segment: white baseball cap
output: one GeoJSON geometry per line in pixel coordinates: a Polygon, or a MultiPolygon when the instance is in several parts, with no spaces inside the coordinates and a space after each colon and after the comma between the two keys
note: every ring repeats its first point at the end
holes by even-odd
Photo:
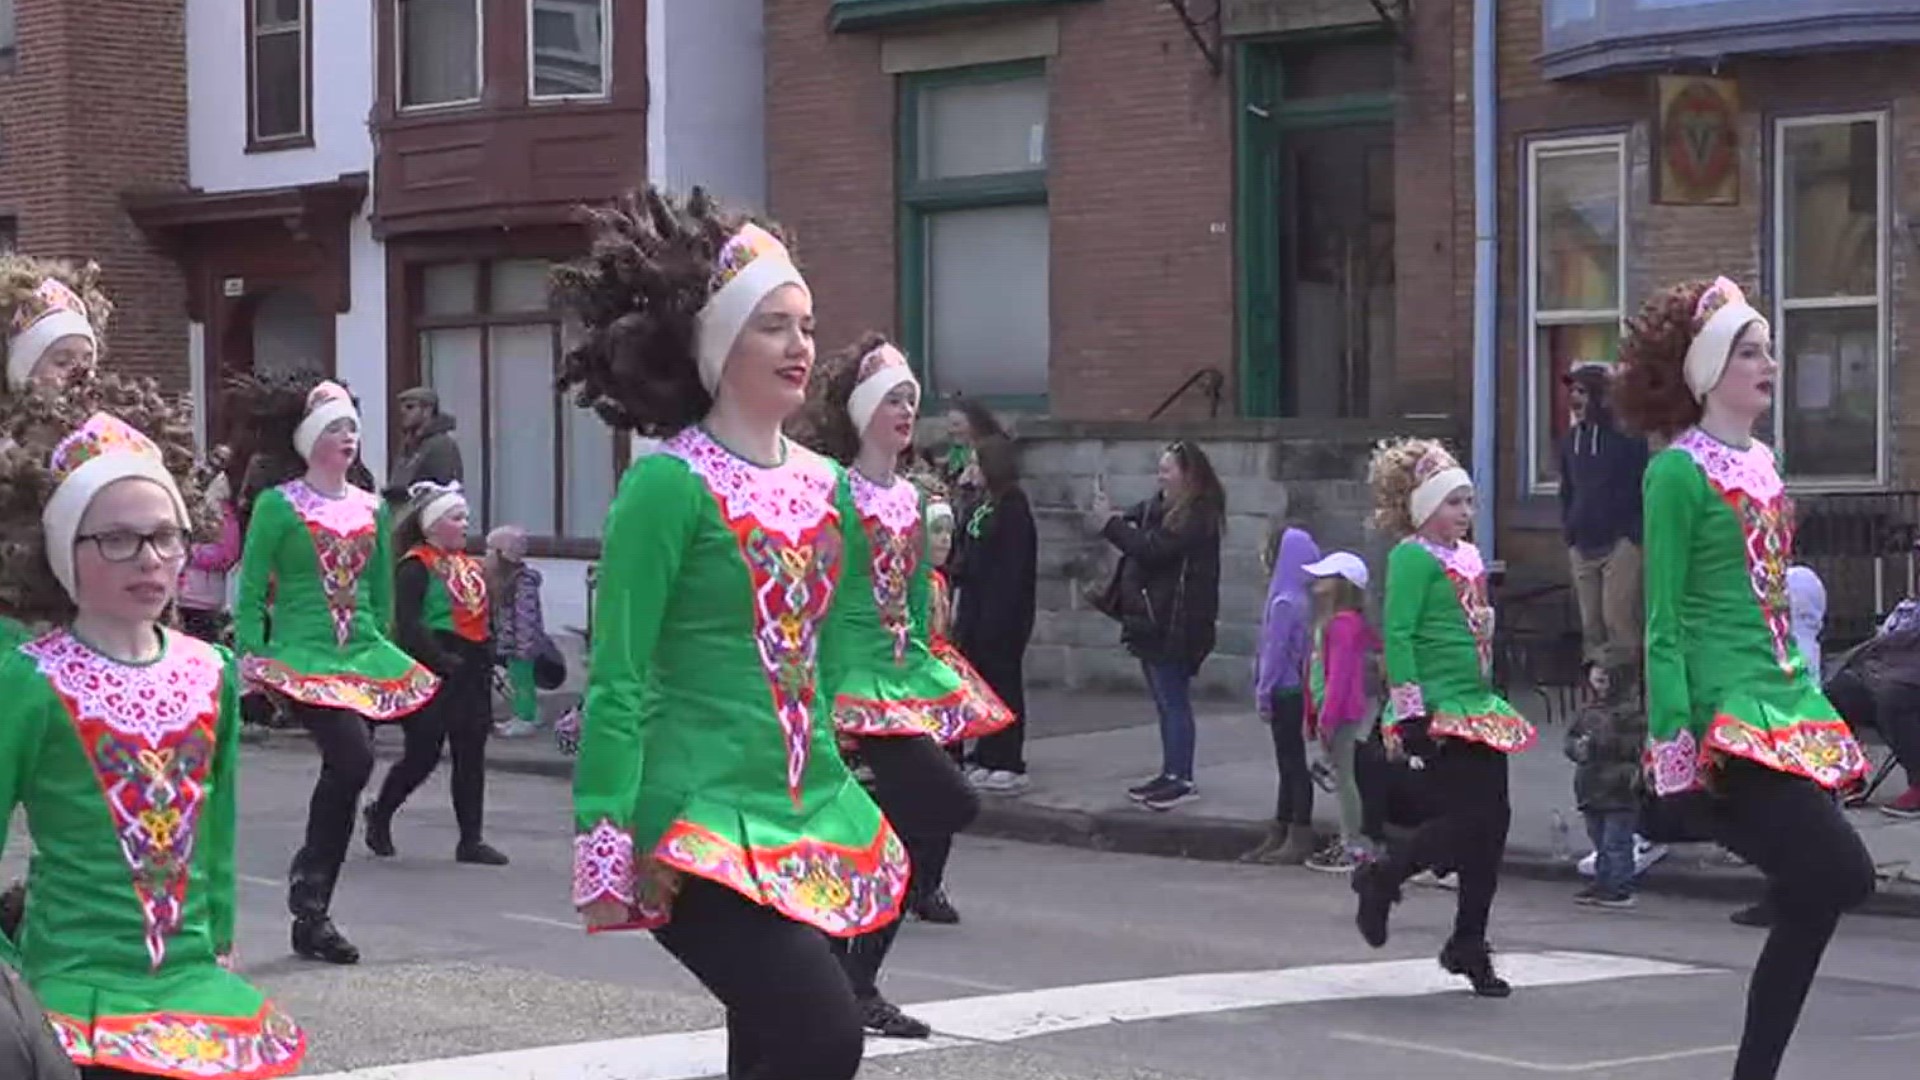
{"type": "Polygon", "coordinates": [[[1342,577],[1361,590],[1366,589],[1370,580],[1367,565],[1358,555],[1344,551],[1338,551],[1304,567],[1303,572],[1315,578],[1342,577]]]}

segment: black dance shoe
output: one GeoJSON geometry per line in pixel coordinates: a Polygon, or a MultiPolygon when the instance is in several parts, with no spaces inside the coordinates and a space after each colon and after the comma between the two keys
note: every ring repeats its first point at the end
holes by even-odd
{"type": "Polygon", "coordinates": [[[912,904],[912,913],[924,922],[942,925],[956,925],[961,921],[960,916],[945,892],[944,887],[916,897],[912,904]]]}
{"type": "Polygon", "coordinates": [[[484,842],[474,842],[460,844],[456,851],[456,861],[465,864],[492,866],[506,866],[510,862],[506,855],[484,842]]]}
{"type": "Polygon", "coordinates": [[[933,1033],[930,1025],[904,1013],[896,1006],[882,997],[876,996],[860,1001],[860,1007],[863,1025],[866,1030],[881,1037],[911,1039],[926,1039],[933,1033]]]}
{"type": "Polygon", "coordinates": [[[1381,948],[1387,943],[1389,936],[1389,919],[1392,906],[1400,899],[1400,888],[1391,878],[1385,865],[1380,862],[1367,862],[1357,867],[1351,876],[1351,887],[1358,897],[1356,925],[1365,942],[1373,948],[1381,948]]]}
{"type": "Polygon", "coordinates": [[[378,804],[370,803],[364,809],[365,832],[364,837],[366,845],[374,855],[384,858],[394,857],[397,853],[391,832],[392,814],[381,810],[378,804]]]}
{"type": "Polygon", "coordinates": [[[292,926],[291,936],[292,950],[300,957],[325,963],[339,965],[356,965],[360,959],[360,951],[341,934],[327,916],[297,918],[292,926]]]}
{"type": "Polygon", "coordinates": [[[1450,940],[1439,956],[1440,966],[1448,973],[1468,978],[1475,996],[1498,999],[1509,997],[1513,991],[1511,985],[1496,974],[1492,961],[1490,948],[1483,942],[1464,943],[1450,940]]]}

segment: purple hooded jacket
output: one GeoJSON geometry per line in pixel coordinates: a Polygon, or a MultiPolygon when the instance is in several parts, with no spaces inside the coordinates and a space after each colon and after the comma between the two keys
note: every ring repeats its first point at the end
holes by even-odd
{"type": "Polygon", "coordinates": [[[1262,715],[1269,714],[1274,691],[1300,689],[1305,665],[1310,649],[1311,604],[1307,591],[1308,579],[1303,568],[1319,560],[1320,552],[1315,540],[1303,529],[1289,528],[1282,535],[1269,587],[1254,667],[1256,706],[1262,715]]]}

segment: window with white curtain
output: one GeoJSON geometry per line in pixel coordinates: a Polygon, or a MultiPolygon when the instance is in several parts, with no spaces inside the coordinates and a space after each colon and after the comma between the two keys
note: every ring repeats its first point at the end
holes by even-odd
{"type": "Polygon", "coordinates": [[[548,300],[548,263],[540,259],[432,264],[419,268],[414,278],[414,319],[419,341],[420,380],[438,392],[442,411],[454,416],[478,533],[504,523],[522,526],[531,536],[577,540],[598,539],[615,488],[621,452],[613,432],[591,412],[577,407],[554,387],[567,338],[548,300]]]}
{"type": "Polygon", "coordinates": [[[397,0],[399,102],[403,109],[468,103],[479,100],[482,80],[482,27],[481,0],[397,0]]]}
{"type": "Polygon", "coordinates": [[[1888,228],[1886,114],[1876,113],[1784,118],[1774,123],[1774,345],[1783,369],[1775,393],[1774,433],[1787,473],[1793,481],[1832,484],[1876,484],[1884,479],[1888,358],[1886,316],[1888,228]]]}
{"type": "Polygon", "coordinates": [[[1621,135],[1536,140],[1526,148],[1526,295],[1528,331],[1524,339],[1529,488],[1536,491],[1550,489],[1558,482],[1558,445],[1568,428],[1570,408],[1564,378],[1576,368],[1591,364],[1611,366],[1616,360],[1621,331],[1625,238],[1625,141],[1621,135]]]}
{"type": "Polygon", "coordinates": [[[249,96],[250,143],[257,148],[278,143],[304,143],[308,137],[308,99],[310,87],[308,68],[310,20],[309,0],[252,0],[252,20],[249,37],[249,96]]]}
{"type": "Polygon", "coordinates": [[[530,95],[537,100],[546,100],[602,97],[608,92],[611,0],[529,0],[530,95]]]}

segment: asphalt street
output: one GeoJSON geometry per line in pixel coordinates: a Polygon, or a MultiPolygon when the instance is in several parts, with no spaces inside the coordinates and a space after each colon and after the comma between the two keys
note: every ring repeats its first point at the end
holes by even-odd
{"type": "MultiPolygon", "coordinates": [[[[1650,896],[1636,912],[1596,912],[1571,906],[1563,886],[1513,881],[1495,909],[1494,942],[1519,990],[1506,1002],[1475,1000],[1431,963],[1450,919],[1451,893],[1415,889],[1398,911],[1390,946],[1370,952],[1354,933],[1346,881],[1309,872],[1181,861],[963,839],[953,859],[953,894],[966,919],[958,928],[907,926],[884,984],[896,1001],[921,1010],[943,1034],[932,1044],[872,1042],[864,1077],[922,1080],[1306,1080],[1420,1076],[1425,1080],[1502,1080],[1546,1076],[1689,1080],[1727,1075],[1758,933],[1730,925],[1723,906],[1650,896]]],[[[310,750],[293,743],[251,750],[243,768],[241,969],[270,989],[311,1034],[308,1074],[335,1080],[687,1080],[716,1074],[723,1062],[716,1006],[647,936],[584,936],[570,913],[568,792],[562,781],[522,775],[491,778],[489,838],[515,859],[508,869],[458,867],[443,775],[425,786],[396,822],[400,858],[377,862],[357,843],[338,897],[336,919],[367,955],[360,967],[335,969],[299,962],[288,954],[281,877],[300,830],[315,763],[310,750]]],[[[1920,1052],[1920,922],[1860,917],[1843,925],[1784,1075],[1802,1080],[1905,1080],[1920,1052]]]]}

